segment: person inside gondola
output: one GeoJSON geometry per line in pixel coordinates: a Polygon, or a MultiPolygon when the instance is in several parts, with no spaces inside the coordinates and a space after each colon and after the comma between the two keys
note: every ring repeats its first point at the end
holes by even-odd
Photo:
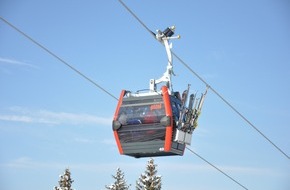
{"type": "Polygon", "coordinates": [[[158,121],[156,114],[155,115],[154,111],[150,110],[145,114],[143,121],[144,124],[148,124],[155,123],[158,121]]]}

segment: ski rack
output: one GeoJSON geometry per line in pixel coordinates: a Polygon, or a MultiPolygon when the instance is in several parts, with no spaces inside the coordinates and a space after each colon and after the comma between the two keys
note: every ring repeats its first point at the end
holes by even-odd
{"type": "Polygon", "coordinates": [[[201,112],[202,108],[209,86],[207,86],[206,91],[202,93],[200,98],[196,98],[196,94],[191,94],[189,100],[188,106],[186,107],[185,105],[188,97],[188,93],[190,88],[190,85],[188,85],[188,89],[183,92],[182,97],[182,106],[180,110],[180,114],[179,119],[177,123],[177,127],[175,135],[174,140],[180,143],[184,143],[189,145],[191,144],[192,134],[195,129],[198,125],[198,118],[201,112]]]}

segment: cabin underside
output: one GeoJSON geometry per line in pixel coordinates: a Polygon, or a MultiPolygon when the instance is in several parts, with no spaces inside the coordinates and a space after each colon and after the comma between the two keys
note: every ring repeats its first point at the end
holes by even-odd
{"type": "Polygon", "coordinates": [[[138,142],[122,143],[123,154],[137,158],[146,157],[165,156],[178,155],[182,156],[184,152],[185,146],[186,145],[182,144],[176,142],[172,142],[172,146],[170,150],[171,151],[165,152],[164,149],[164,145],[165,141],[160,140],[154,141],[138,142]]]}
{"type": "MultiPolygon", "coordinates": [[[[118,130],[118,135],[122,151],[121,151],[123,155],[131,156],[136,158],[145,157],[168,156],[178,155],[182,156],[185,148],[185,144],[174,141],[172,136],[169,141],[166,141],[166,136],[170,135],[166,133],[166,127],[165,127],[159,123],[153,124],[145,124],[129,125],[122,127],[118,130]],[[171,147],[170,148],[165,149],[165,147],[171,147]]],[[[174,135],[173,133],[169,136],[174,135]]]]}

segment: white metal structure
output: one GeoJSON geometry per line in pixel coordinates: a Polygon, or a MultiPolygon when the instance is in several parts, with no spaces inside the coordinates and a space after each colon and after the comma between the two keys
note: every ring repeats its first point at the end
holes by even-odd
{"type": "Polygon", "coordinates": [[[173,69],[171,48],[172,48],[172,43],[169,43],[169,40],[174,39],[179,39],[181,35],[173,36],[175,30],[175,26],[170,26],[172,27],[169,27],[162,32],[159,30],[157,30],[157,34],[155,34],[156,39],[162,43],[165,47],[168,59],[168,62],[166,70],[162,77],[158,79],[150,79],[150,81],[149,88],[151,92],[157,92],[157,84],[161,83],[165,83],[168,88],[170,93],[172,93],[173,89],[172,91],[171,75],[173,75],[174,74],[173,69]]]}

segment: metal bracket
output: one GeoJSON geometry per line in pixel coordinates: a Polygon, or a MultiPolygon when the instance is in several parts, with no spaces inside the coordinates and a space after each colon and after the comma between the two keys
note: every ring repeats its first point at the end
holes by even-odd
{"type": "Polygon", "coordinates": [[[181,35],[173,36],[175,29],[175,27],[173,26],[167,28],[162,32],[159,30],[157,30],[157,34],[155,34],[155,38],[162,43],[165,47],[167,55],[168,61],[167,67],[165,72],[162,77],[161,77],[158,79],[150,79],[149,87],[150,91],[157,91],[157,84],[164,82],[168,88],[170,93],[174,90],[172,90],[171,76],[174,75],[173,69],[171,47],[172,49],[172,43],[169,43],[169,40],[174,39],[179,39],[181,35]]]}

